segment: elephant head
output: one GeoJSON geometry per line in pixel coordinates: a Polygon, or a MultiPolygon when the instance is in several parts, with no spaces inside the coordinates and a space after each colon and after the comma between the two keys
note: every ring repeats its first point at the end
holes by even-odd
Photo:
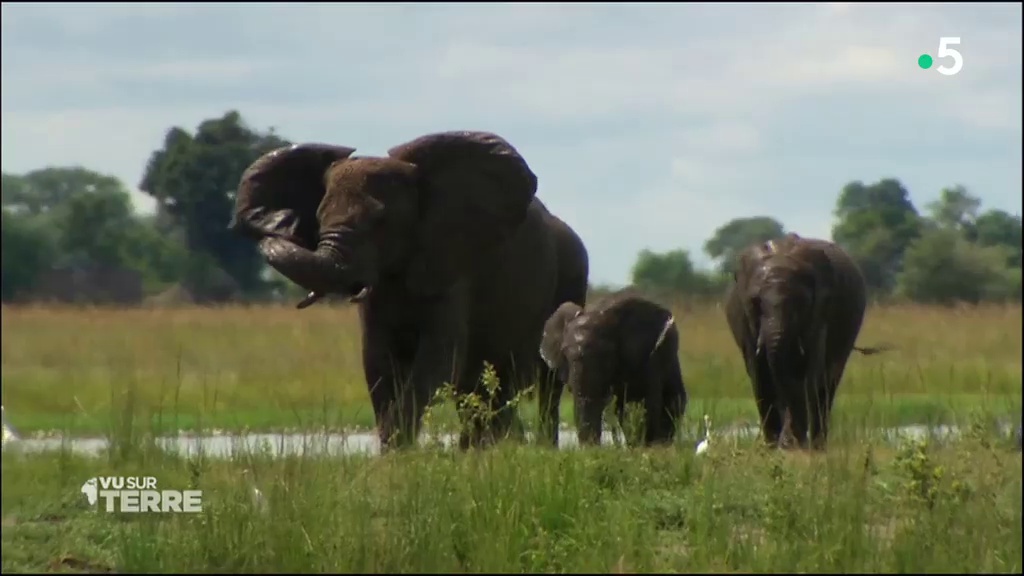
{"type": "Polygon", "coordinates": [[[548,319],[545,324],[542,336],[540,351],[540,356],[552,371],[556,372],[559,378],[565,383],[568,379],[568,364],[565,359],[563,349],[563,342],[567,325],[574,319],[580,316],[583,312],[582,307],[573,302],[563,302],[548,319]]]}
{"type": "Polygon", "coordinates": [[[825,353],[820,341],[824,324],[824,307],[828,294],[827,275],[831,273],[830,261],[819,251],[806,249],[798,235],[790,234],[781,239],[766,242],[743,253],[736,277],[737,286],[744,291],[744,301],[752,335],[756,333],[755,354],[764,357],[777,382],[804,378],[816,355],[825,353]]]}
{"type": "Polygon", "coordinates": [[[519,153],[504,139],[488,132],[460,132],[430,134],[389,149],[387,157],[352,157],[353,148],[318,144],[301,144],[278,149],[258,159],[244,172],[238,190],[232,228],[257,240],[259,249],[272,267],[311,293],[298,307],[305,307],[329,292],[362,300],[380,280],[398,281],[414,295],[428,296],[440,293],[510,235],[523,220],[536,191],[537,179],[519,153]]]}
{"type": "Polygon", "coordinates": [[[599,439],[603,410],[617,384],[647,374],[652,357],[661,347],[678,341],[674,319],[670,312],[653,303],[627,293],[615,295],[583,311],[574,303],[563,303],[546,322],[541,347],[541,355],[548,366],[566,382],[574,397],[577,426],[581,442],[595,442],[599,439]]]}

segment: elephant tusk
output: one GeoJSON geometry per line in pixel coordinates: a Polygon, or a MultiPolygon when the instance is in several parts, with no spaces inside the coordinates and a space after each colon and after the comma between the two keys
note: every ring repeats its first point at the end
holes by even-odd
{"type": "Polygon", "coordinates": [[[670,315],[663,327],[651,351],[650,356],[653,356],[657,350],[664,341],[670,328],[674,325],[674,317],[670,315]]]}
{"type": "Polygon", "coordinates": [[[350,298],[350,302],[357,303],[362,301],[371,293],[371,288],[365,285],[359,292],[359,293],[355,295],[350,298]]]}
{"type": "Polygon", "coordinates": [[[305,298],[296,305],[296,308],[301,310],[310,306],[320,300],[323,296],[322,294],[315,291],[311,291],[305,298]]]}

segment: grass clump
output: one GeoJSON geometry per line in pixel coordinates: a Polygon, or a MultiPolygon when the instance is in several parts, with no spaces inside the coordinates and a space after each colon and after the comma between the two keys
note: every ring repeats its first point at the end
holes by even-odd
{"type": "Polygon", "coordinates": [[[5,452],[3,459],[3,571],[41,571],[60,565],[87,571],[168,572],[571,572],[746,571],[769,572],[1017,572],[1021,570],[1021,461],[1018,453],[966,439],[943,447],[911,442],[898,449],[868,442],[837,445],[824,455],[773,452],[741,444],[718,442],[709,454],[699,457],[684,448],[626,449],[607,447],[557,451],[510,443],[464,453],[427,448],[375,457],[278,456],[266,450],[241,450],[228,459],[174,455],[151,445],[97,459],[66,453],[24,454],[5,452]],[[202,488],[205,508],[201,514],[114,514],[88,507],[79,490],[85,479],[99,475],[153,475],[161,488],[202,488]],[[253,500],[253,484],[264,494],[262,504],[253,500]]]}

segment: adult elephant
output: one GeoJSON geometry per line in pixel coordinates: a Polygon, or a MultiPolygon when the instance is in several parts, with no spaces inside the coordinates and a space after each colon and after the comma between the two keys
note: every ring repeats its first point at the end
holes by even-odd
{"type": "Polygon", "coordinates": [[[752,382],[764,439],[773,445],[781,442],[785,419],[794,438],[804,448],[809,442],[818,450],[826,446],[832,405],[847,361],[853,349],[869,355],[881,349],[856,348],[855,343],[861,327],[866,306],[865,281],[857,265],[839,246],[825,240],[805,238],[791,233],[779,239],[752,245],[741,252],[726,303],[726,315],[733,337],[743,356],[748,375],[752,382]]]}
{"type": "MultiPolygon", "coordinates": [[[[589,256],[580,238],[536,197],[537,178],[513,146],[495,134],[483,132],[448,132],[427,135],[389,149],[387,157],[353,157],[354,148],[317,144],[301,144],[275,150],[258,159],[242,174],[231,228],[254,239],[269,264],[311,294],[297,306],[302,309],[330,292],[357,301],[361,326],[363,367],[383,449],[411,443],[416,437],[424,410],[434,393],[445,381],[453,383],[459,395],[478,390],[495,410],[506,406],[516,391],[535,380],[541,367],[538,348],[545,320],[563,300],[585,304],[589,256]],[[478,385],[484,361],[493,364],[501,385],[492,397],[478,385]]],[[[557,444],[558,406],[563,384],[553,374],[544,374],[539,387],[543,428],[557,444]]],[[[490,424],[464,430],[459,443],[464,448],[508,431],[515,417],[510,409],[500,410],[490,424]]]]}

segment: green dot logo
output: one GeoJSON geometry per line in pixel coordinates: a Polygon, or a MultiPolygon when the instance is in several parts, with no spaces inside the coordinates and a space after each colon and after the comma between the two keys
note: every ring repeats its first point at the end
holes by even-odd
{"type": "Polygon", "coordinates": [[[927,53],[920,55],[917,60],[919,67],[924,70],[934,70],[940,74],[946,76],[953,76],[958,74],[962,69],[964,64],[964,60],[963,56],[957,47],[961,44],[961,37],[940,37],[938,49],[934,56],[927,53]]]}

